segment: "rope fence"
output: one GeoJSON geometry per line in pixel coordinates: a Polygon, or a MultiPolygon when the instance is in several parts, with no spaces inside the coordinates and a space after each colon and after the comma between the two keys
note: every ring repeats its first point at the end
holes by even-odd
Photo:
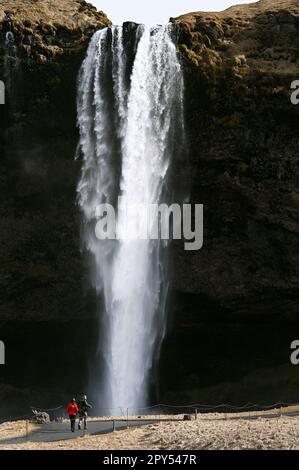
{"type": "MultiPolygon", "coordinates": [[[[145,407],[130,407],[120,406],[112,408],[105,408],[101,407],[96,409],[96,417],[111,419],[116,416],[119,421],[125,421],[139,419],[146,416],[165,420],[170,416],[175,417],[181,415],[193,415],[197,418],[198,415],[219,414],[235,414],[255,412],[265,412],[273,410],[279,410],[278,414],[287,414],[289,407],[298,408],[298,410],[289,411],[289,413],[299,414],[299,403],[279,402],[271,404],[257,404],[249,402],[243,405],[235,405],[227,403],[215,404],[194,403],[182,405],[168,404],[161,403],[145,407]]],[[[52,421],[59,421],[68,418],[67,409],[67,405],[60,405],[55,407],[45,408],[30,406],[31,414],[15,415],[0,417],[0,424],[8,421],[31,420],[35,417],[33,411],[41,413],[47,413],[52,421]]]]}
{"type": "MultiPolygon", "coordinates": [[[[104,408],[96,408],[97,416],[104,417],[109,417],[116,416],[125,420],[129,417],[156,416],[161,416],[187,414],[206,414],[213,413],[230,414],[246,412],[263,412],[278,409],[281,411],[286,408],[293,407],[298,407],[298,414],[299,412],[299,403],[278,402],[271,404],[257,404],[249,402],[243,405],[235,405],[227,403],[216,404],[192,403],[193,404],[179,405],[165,404],[161,403],[146,407],[129,407],[123,406],[104,408]]],[[[35,410],[39,412],[45,412],[49,414],[52,420],[68,417],[65,405],[61,405],[53,408],[42,408],[31,406],[31,410],[35,410]]]]}

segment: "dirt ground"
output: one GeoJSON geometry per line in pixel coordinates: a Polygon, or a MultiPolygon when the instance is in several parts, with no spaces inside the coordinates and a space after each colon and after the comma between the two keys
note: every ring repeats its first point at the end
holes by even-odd
{"type": "Polygon", "coordinates": [[[7,422],[0,425],[0,450],[94,450],[135,450],[139,449],[150,450],[225,450],[254,449],[262,450],[279,449],[299,450],[299,416],[283,416],[271,417],[266,413],[259,417],[248,413],[241,415],[234,415],[212,414],[199,415],[197,420],[183,421],[162,422],[141,427],[119,431],[105,435],[79,437],[66,441],[59,441],[48,443],[38,443],[30,442],[30,432],[38,427],[25,421],[7,422]],[[7,439],[14,440],[8,444],[7,439]],[[29,438],[25,437],[28,432],[29,438]]]}

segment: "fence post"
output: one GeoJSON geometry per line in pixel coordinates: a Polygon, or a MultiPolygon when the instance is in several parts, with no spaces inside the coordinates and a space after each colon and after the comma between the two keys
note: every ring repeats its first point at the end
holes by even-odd
{"type": "Polygon", "coordinates": [[[195,420],[197,420],[198,416],[198,411],[196,407],[195,412],[195,420]]]}
{"type": "Polygon", "coordinates": [[[29,434],[29,432],[28,419],[26,419],[26,440],[28,440],[29,434]]]}
{"type": "Polygon", "coordinates": [[[113,420],[113,432],[117,431],[116,430],[116,422],[114,418],[113,420]]]}
{"type": "Polygon", "coordinates": [[[127,408],[127,430],[129,427],[129,408],[127,408]]]}

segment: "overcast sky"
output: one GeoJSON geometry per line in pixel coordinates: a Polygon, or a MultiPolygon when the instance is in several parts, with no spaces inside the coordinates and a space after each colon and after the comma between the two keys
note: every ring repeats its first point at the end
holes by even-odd
{"type": "Polygon", "coordinates": [[[88,0],[92,3],[100,10],[103,10],[114,24],[121,24],[125,21],[133,21],[150,25],[161,24],[166,24],[171,16],[175,17],[185,13],[197,11],[220,11],[234,4],[254,3],[249,0],[88,0]]]}

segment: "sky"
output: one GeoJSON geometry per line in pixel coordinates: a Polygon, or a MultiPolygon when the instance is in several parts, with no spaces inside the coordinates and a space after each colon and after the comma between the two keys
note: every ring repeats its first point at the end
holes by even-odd
{"type": "Polygon", "coordinates": [[[162,24],[166,24],[171,16],[175,17],[185,13],[200,11],[220,11],[234,4],[254,3],[249,0],[87,0],[93,4],[100,10],[104,11],[112,22],[117,25],[121,24],[125,21],[134,21],[138,23],[143,23],[149,25],[162,24]]]}

